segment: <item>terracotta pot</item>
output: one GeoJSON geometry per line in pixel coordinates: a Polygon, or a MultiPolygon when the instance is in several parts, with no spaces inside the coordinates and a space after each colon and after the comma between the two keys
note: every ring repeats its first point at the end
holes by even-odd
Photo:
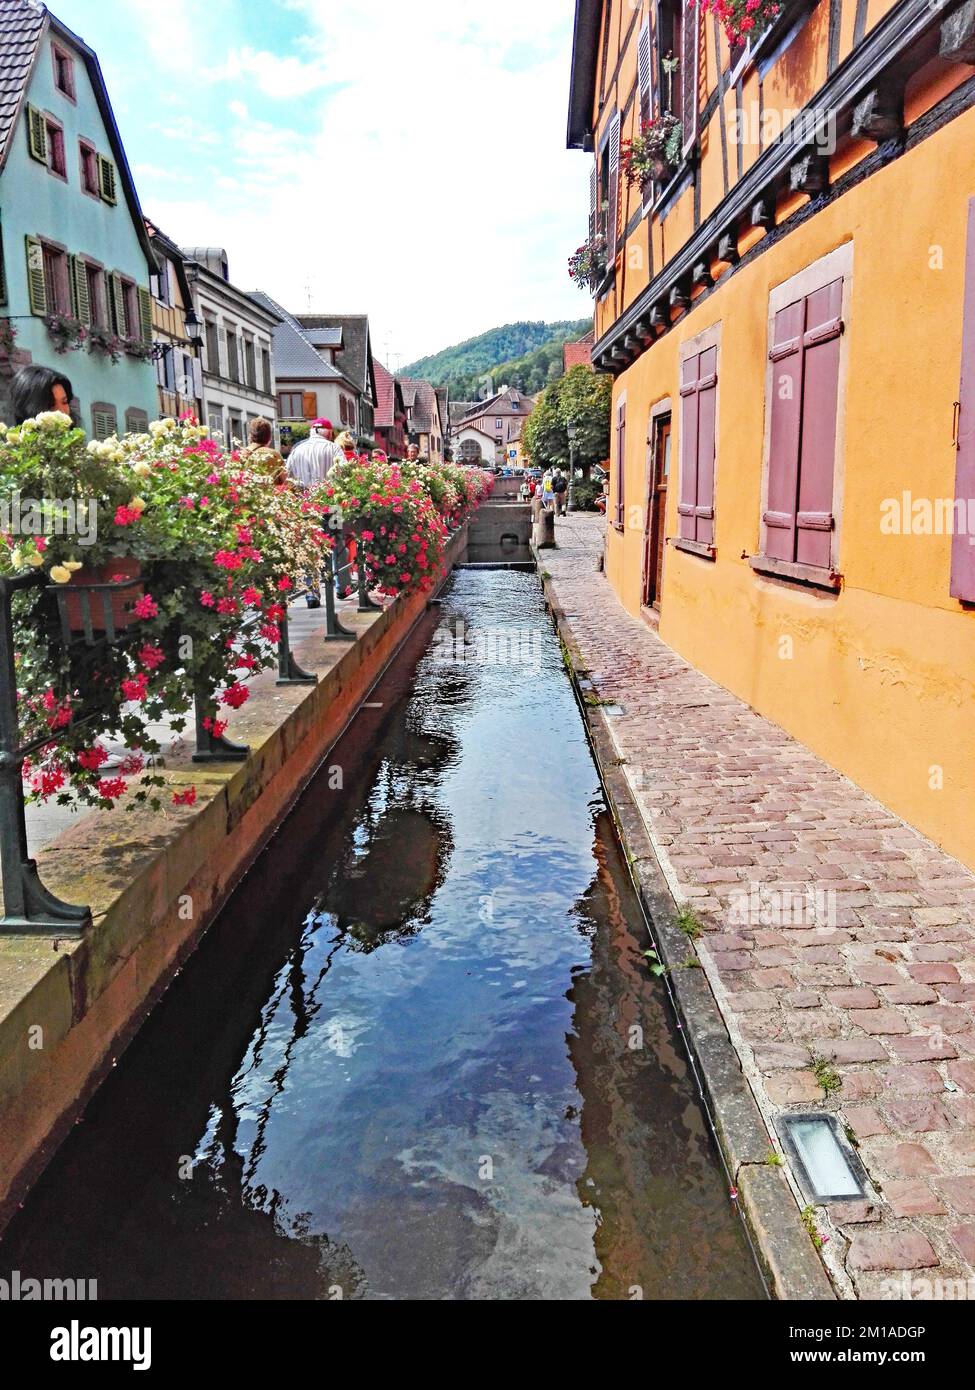
{"type": "Polygon", "coordinates": [[[112,619],[116,633],[122,632],[141,621],[130,611],[144,594],[143,584],[132,585],[131,581],[140,578],[141,566],[135,558],[127,557],[112,561],[101,567],[85,568],[73,574],[65,594],[67,618],[70,631],[82,634],[85,630],[85,609],[90,607],[92,629],[97,632],[105,631],[105,595],[101,592],[89,592],[86,598],[70,592],[72,587],[113,584],[121,581],[129,583],[129,587],[116,589],[110,596],[112,619]]]}

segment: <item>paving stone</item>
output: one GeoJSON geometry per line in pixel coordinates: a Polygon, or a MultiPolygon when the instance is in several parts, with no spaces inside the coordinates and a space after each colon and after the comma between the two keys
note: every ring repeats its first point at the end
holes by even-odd
{"type": "Polygon", "coordinates": [[[832,1223],[839,1228],[855,1225],[880,1222],[881,1210],[877,1203],[870,1200],[854,1200],[834,1203],[827,1206],[827,1212],[832,1223]]]}
{"type": "Polygon", "coordinates": [[[975,1215],[975,1176],[958,1176],[944,1178],[937,1184],[939,1192],[960,1215],[975,1215]]]}
{"type": "Polygon", "coordinates": [[[828,990],[826,997],[830,1004],[837,1008],[847,1010],[871,1010],[879,1008],[879,998],[871,989],[862,988],[847,990],[828,990]]]}
{"type": "Polygon", "coordinates": [[[888,1181],[884,1188],[884,1196],[896,1217],[903,1218],[925,1215],[941,1215],[947,1210],[925,1182],[918,1180],[895,1180],[888,1181]]]}
{"type": "Polygon", "coordinates": [[[854,1009],[849,1012],[849,1021],[872,1035],[883,1035],[906,1034],[910,1032],[909,1024],[897,1009],[862,1009],[854,1009]]]}
{"type": "Polygon", "coordinates": [[[820,995],[814,991],[804,991],[800,990],[785,995],[784,1003],[788,1008],[802,1010],[817,1009],[820,1003],[820,995]]]}
{"type": "Polygon", "coordinates": [[[885,1149],[879,1154],[879,1160],[883,1168],[891,1175],[897,1177],[910,1177],[934,1174],[939,1171],[938,1165],[930,1153],[923,1145],[905,1142],[885,1149]]]}
{"type": "Polygon", "coordinates": [[[924,1035],[891,1038],[889,1046],[894,1055],[901,1060],[921,1062],[954,1058],[958,1056],[957,1048],[938,1034],[924,1035]]]}
{"type": "Polygon", "coordinates": [[[843,1118],[860,1140],[889,1133],[887,1125],[876,1108],[871,1106],[853,1107],[844,1107],[843,1118]]]}
{"type": "Polygon", "coordinates": [[[937,1266],[939,1261],[928,1239],[920,1233],[911,1231],[889,1231],[854,1235],[847,1261],[848,1267],[854,1270],[872,1271],[912,1270],[937,1266]]]}
{"type": "Polygon", "coordinates": [[[773,1105],[782,1106],[808,1103],[823,1100],[824,1091],[812,1071],[794,1071],[764,1078],[764,1088],[769,1099],[773,1105]]]}
{"type": "Polygon", "coordinates": [[[915,984],[900,985],[883,989],[883,995],[885,1002],[898,1005],[920,1005],[936,1003],[938,997],[937,993],[931,988],[915,984]]]}
{"type": "Polygon", "coordinates": [[[881,1079],[885,1088],[899,1095],[929,1092],[942,1092],[944,1088],[944,1081],[936,1066],[920,1064],[904,1065],[889,1068],[884,1071],[881,1079]]]}
{"type": "Polygon", "coordinates": [[[961,1225],[949,1228],[949,1234],[955,1245],[962,1255],[971,1265],[975,1266],[975,1225],[961,1225]]]}
{"type": "Polygon", "coordinates": [[[975,1096],[975,1062],[963,1061],[950,1061],[947,1066],[947,1074],[949,1079],[969,1094],[975,1096]]]}
{"type": "Polygon", "coordinates": [[[949,964],[913,964],[908,966],[909,973],[916,982],[924,984],[953,983],[960,983],[960,976],[956,966],[949,964]]]}
{"type": "Polygon", "coordinates": [[[885,1113],[892,1129],[910,1132],[927,1132],[947,1130],[951,1128],[950,1121],[939,1101],[931,1096],[889,1102],[885,1106],[885,1113]]]}
{"type": "Polygon", "coordinates": [[[866,963],[857,965],[857,972],[865,984],[880,986],[885,985],[895,985],[904,983],[904,977],[893,965],[877,963],[866,963]]]}
{"type": "Polygon", "coordinates": [[[799,1069],[808,1068],[810,1060],[810,1048],[795,1044],[775,1041],[754,1048],[756,1065],[763,1071],[771,1071],[781,1069],[799,1069]]]}
{"type": "Polygon", "coordinates": [[[847,1039],[815,1038],[810,1044],[815,1055],[837,1063],[846,1063],[884,1061],[888,1060],[886,1051],[878,1042],[868,1039],[847,1039]]]}
{"type": "Polygon", "coordinates": [[[776,994],[766,991],[745,991],[737,993],[728,993],[728,1003],[735,1013],[746,1013],[772,1010],[778,1008],[778,1000],[776,994]]]}

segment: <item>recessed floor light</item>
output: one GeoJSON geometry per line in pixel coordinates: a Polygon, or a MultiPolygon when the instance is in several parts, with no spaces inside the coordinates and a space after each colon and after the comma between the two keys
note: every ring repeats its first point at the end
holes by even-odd
{"type": "Polygon", "coordinates": [[[782,1115],[777,1122],[780,1137],[793,1163],[796,1177],[807,1198],[815,1204],[862,1198],[868,1194],[869,1182],[865,1170],[854,1150],[840,1130],[834,1116],[820,1113],[782,1115]]]}

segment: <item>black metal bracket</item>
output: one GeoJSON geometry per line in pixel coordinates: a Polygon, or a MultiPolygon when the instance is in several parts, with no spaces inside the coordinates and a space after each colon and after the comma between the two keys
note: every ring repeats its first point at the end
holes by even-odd
{"type": "Polygon", "coordinates": [[[251,752],[249,745],[236,744],[222,735],[214,735],[211,730],[204,727],[203,721],[207,717],[203,711],[198,693],[194,703],[196,730],[196,751],[191,760],[196,764],[203,764],[233,762],[246,762],[251,752]]]}
{"type": "Polygon", "coordinates": [[[291,685],[314,686],[318,684],[318,676],[304,670],[298,664],[291,649],[288,618],[286,614],[280,622],[279,663],[279,672],[277,682],[278,687],[291,685]]]}

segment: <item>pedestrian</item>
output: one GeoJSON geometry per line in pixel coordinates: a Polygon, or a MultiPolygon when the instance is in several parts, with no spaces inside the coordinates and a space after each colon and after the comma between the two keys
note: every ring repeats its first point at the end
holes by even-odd
{"type": "Polygon", "coordinates": [[[349,431],[343,431],[334,442],[337,456],[337,462],[343,461],[338,455],[344,455],[344,461],[353,462],[359,457],[354,438],[349,431]]]}
{"type": "Polygon", "coordinates": [[[529,503],[532,493],[531,482],[527,477],[522,483],[519,489],[519,497],[522,503],[529,503]]]}
{"type": "Polygon", "coordinates": [[[336,445],[332,442],[333,428],[330,421],[322,419],[311,422],[309,436],[294,447],[287,461],[288,475],[305,488],[313,491],[321,487],[337,459],[336,445]]]}
{"type": "Polygon", "coordinates": [[[547,470],[543,476],[542,483],[542,502],[546,510],[553,510],[555,505],[555,496],[553,484],[553,474],[551,470],[547,470]]]}
{"type": "Polygon", "coordinates": [[[418,463],[420,456],[420,451],[418,445],[412,444],[408,446],[406,453],[406,462],[411,463],[418,463]]]}
{"type": "Polygon", "coordinates": [[[273,446],[273,425],[267,420],[261,417],[251,421],[248,432],[249,444],[241,453],[241,460],[257,473],[264,475],[277,485],[283,484],[288,476],[288,470],[284,458],[273,446]]]}
{"type": "Polygon", "coordinates": [[[556,515],[563,516],[567,514],[568,488],[568,481],[561,469],[557,469],[553,481],[553,490],[555,498],[556,515]]]}
{"type": "Polygon", "coordinates": [[[70,380],[62,374],[40,365],[30,365],[20,369],[13,380],[11,388],[11,400],[14,418],[12,423],[16,426],[43,413],[56,412],[72,417],[71,403],[73,398],[73,390],[70,380]]]}

